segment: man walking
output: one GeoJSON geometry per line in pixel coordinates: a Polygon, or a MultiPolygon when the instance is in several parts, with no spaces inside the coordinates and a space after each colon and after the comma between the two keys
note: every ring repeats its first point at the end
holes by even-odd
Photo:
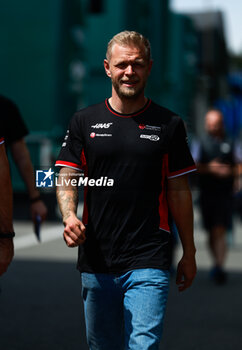
{"type": "Polygon", "coordinates": [[[170,222],[172,216],[177,225],[184,252],[177,270],[177,283],[181,292],[191,285],[196,273],[195,250],[193,235],[193,224],[192,201],[186,174],[196,169],[187,145],[185,129],[181,119],[168,110],[154,103],[144,95],[145,86],[152,67],[149,41],[139,33],[126,31],[115,35],[108,45],[104,68],[112,83],[112,96],[104,102],[84,109],[76,113],[72,119],[56,165],[61,167],[60,177],[66,179],[62,186],[58,186],[57,196],[64,223],[64,239],[69,247],[79,246],[78,265],[81,275],[88,343],[91,350],[126,349],[138,350],[158,349],[161,338],[163,321],[168,291],[171,248],[171,237],[170,222]],[[85,187],[85,201],[82,221],[76,216],[78,199],[77,188],[72,180],[82,169],[87,177],[89,186],[85,187]]]}
{"type": "Polygon", "coordinates": [[[237,164],[239,161],[236,156],[236,151],[233,142],[226,136],[225,131],[223,117],[221,111],[215,109],[211,109],[206,113],[205,120],[205,134],[198,145],[197,157],[199,178],[200,196],[200,206],[204,226],[208,234],[208,244],[214,265],[210,274],[215,283],[221,285],[226,282],[227,276],[224,267],[227,252],[226,235],[226,231],[232,228],[233,202],[234,179],[237,173],[237,164]]]}

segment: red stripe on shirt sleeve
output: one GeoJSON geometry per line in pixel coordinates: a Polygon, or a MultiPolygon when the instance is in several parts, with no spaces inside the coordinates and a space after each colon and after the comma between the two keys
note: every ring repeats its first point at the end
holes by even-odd
{"type": "Polygon", "coordinates": [[[65,161],[59,160],[57,160],[55,164],[55,166],[64,166],[73,168],[79,170],[81,170],[81,165],[79,165],[75,163],[65,161]]]}
{"type": "Polygon", "coordinates": [[[0,144],[4,143],[4,137],[0,137],[0,144]]]}

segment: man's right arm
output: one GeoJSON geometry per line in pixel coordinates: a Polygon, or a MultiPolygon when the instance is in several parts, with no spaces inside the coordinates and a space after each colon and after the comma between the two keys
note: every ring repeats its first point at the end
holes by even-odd
{"type": "Polygon", "coordinates": [[[76,217],[78,202],[78,187],[71,184],[71,180],[75,178],[74,175],[78,176],[79,171],[64,167],[60,169],[59,178],[57,189],[57,199],[59,206],[63,219],[63,223],[65,227],[63,235],[66,243],[68,247],[75,247],[84,243],[85,239],[85,227],[83,223],[76,217]]]}
{"type": "MultiPolygon", "coordinates": [[[[4,145],[2,143],[0,146],[0,188],[1,192],[0,211],[0,231],[2,235],[13,232],[12,213],[13,209],[12,194],[12,189],[10,175],[9,167],[4,145]]],[[[12,259],[14,254],[13,239],[11,238],[0,238],[0,275],[7,271],[6,270],[12,259]]]]}

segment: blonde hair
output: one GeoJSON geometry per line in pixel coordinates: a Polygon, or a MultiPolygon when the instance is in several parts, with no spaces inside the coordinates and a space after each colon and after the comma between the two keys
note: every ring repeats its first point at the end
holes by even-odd
{"type": "Polygon", "coordinates": [[[117,44],[123,46],[136,46],[140,48],[144,47],[147,61],[149,62],[151,58],[151,49],[149,40],[146,38],[141,34],[135,31],[127,31],[127,30],[121,32],[117,34],[108,42],[106,54],[106,58],[110,61],[113,44],[117,44]]]}

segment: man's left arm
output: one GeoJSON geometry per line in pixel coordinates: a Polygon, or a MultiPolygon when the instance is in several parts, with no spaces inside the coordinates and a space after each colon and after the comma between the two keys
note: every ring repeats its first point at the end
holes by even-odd
{"type": "Polygon", "coordinates": [[[41,220],[45,220],[47,213],[47,208],[43,202],[40,198],[40,192],[36,189],[35,184],[34,171],[29,152],[25,142],[23,138],[10,144],[10,148],[14,161],[22,177],[27,189],[30,201],[30,206],[31,216],[34,223],[37,216],[40,216],[41,220]]]}
{"type": "Polygon", "coordinates": [[[0,231],[1,235],[0,240],[0,276],[7,271],[7,269],[13,258],[14,252],[13,238],[9,237],[5,234],[13,233],[12,211],[13,211],[12,193],[12,189],[10,175],[9,166],[6,154],[4,145],[0,143],[0,190],[1,194],[0,209],[0,231]]]}
{"type": "Polygon", "coordinates": [[[168,179],[168,185],[167,196],[169,208],[173,218],[176,224],[181,241],[183,249],[183,255],[181,259],[178,264],[176,282],[179,287],[179,291],[183,291],[191,285],[196,274],[196,265],[195,254],[196,250],[194,241],[193,228],[193,214],[192,197],[188,181],[188,175],[182,175],[180,176],[168,179]]]}

